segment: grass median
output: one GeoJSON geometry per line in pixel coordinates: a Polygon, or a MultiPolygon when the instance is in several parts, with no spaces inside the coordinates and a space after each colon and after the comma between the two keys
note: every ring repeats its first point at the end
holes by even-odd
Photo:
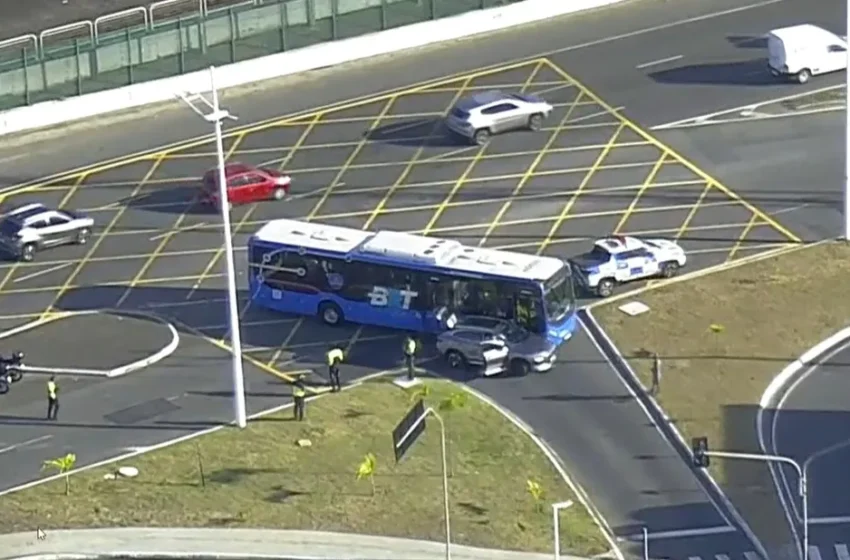
{"type": "MultiPolygon", "coordinates": [[[[691,437],[707,436],[713,450],[759,452],[755,420],[760,398],[774,376],[809,348],[850,323],[850,246],[842,243],[826,243],[792,250],[777,256],[653,289],[631,298],[596,306],[592,312],[647,388],[651,385],[652,352],[662,357],[662,384],[657,400],[689,442],[691,437]],[[648,304],[650,311],[632,318],[617,308],[632,299],[648,304]]],[[[710,470],[760,537],[769,542],[771,538],[787,540],[779,529],[788,525],[781,515],[768,469],[761,463],[714,460],[710,470]]]]}
{"type": "MultiPolygon", "coordinates": [[[[441,541],[444,534],[439,425],[431,419],[426,430],[400,463],[395,464],[391,434],[416,397],[388,382],[379,380],[308,402],[305,422],[291,421],[291,410],[252,421],[245,431],[226,429],[128,460],[120,464],[71,475],[69,496],[61,479],[2,497],[5,532],[28,531],[33,527],[72,528],[129,526],[250,527],[338,531],[441,541]],[[119,466],[135,466],[141,473],[134,479],[105,480],[119,466]],[[358,470],[368,453],[375,455],[373,474],[357,477],[358,470]],[[295,443],[306,438],[311,444],[308,448],[295,443]]],[[[453,542],[490,548],[536,551],[552,551],[551,503],[576,498],[535,443],[490,405],[447,381],[427,381],[426,404],[439,409],[446,425],[451,475],[449,481],[453,542]],[[543,493],[530,492],[529,485],[543,493]]],[[[587,512],[577,503],[562,513],[562,548],[574,555],[590,556],[607,551],[607,543],[587,512]]]]}

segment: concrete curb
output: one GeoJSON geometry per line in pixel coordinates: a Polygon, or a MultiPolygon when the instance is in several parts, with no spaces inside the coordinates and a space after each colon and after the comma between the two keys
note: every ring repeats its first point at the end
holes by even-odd
{"type": "Polygon", "coordinates": [[[169,330],[172,338],[164,347],[145,358],[107,370],[76,368],[57,368],[34,366],[22,366],[22,371],[30,373],[115,378],[134,372],[154,364],[173,354],[179,346],[180,336],[174,325],[155,314],[138,311],[103,310],[90,310],[75,312],[64,312],[28,323],[7,331],[0,333],[0,340],[55,322],[75,317],[106,313],[136,317],[152,320],[166,326],[169,330]]]}
{"type": "MultiPolygon", "coordinates": [[[[445,558],[445,544],[441,542],[348,533],[291,530],[183,528],[116,528],[112,529],[61,530],[46,532],[43,540],[37,540],[34,533],[22,533],[0,536],[0,545],[6,551],[16,551],[13,555],[0,554],[0,559],[83,560],[106,558],[210,558],[233,559],[252,558],[259,559],[398,560],[441,560],[445,558]]],[[[552,554],[488,549],[452,544],[452,556],[458,560],[550,560],[552,554]]],[[[576,557],[565,555],[564,560],[581,560],[576,557]]]]}
{"type": "MultiPolygon", "coordinates": [[[[850,327],[847,327],[813,346],[799,357],[784,368],[771,381],[761,397],[756,418],[756,429],[761,452],[767,454],[775,454],[774,430],[772,428],[768,444],[765,440],[764,414],[769,408],[774,410],[771,425],[774,426],[781,402],[798,380],[824,357],[828,357],[833,350],[850,340],[850,327]]],[[[779,465],[772,463],[767,464],[778,496],[782,505],[788,523],[796,542],[800,542],[796,521],[781,484],[787,489],[787,483],[779,465]]]]}
{"type": "Polygon", "coordinates": [[[579,317],[589,334],[631,392],[654,423],[662,435],[693,473],[713,502],[722,504],[728,513],[731,514],[738,526],[757,549],[762,558],[770,558],[761,542],[711,475],[704,469],[694,469],[690,447],[671,419],[656,401],[649,394],[630,365],[613,342],[594,317],[590,308],[584,308],[579,311],[579,317]]]}
{"type": "Polygon", "coordinates": [[[626,560],[618,545],[613,531],[604,518],[595,508],[583,488],[573,481],[564,468],[558,456],[544,440],[534,432],[533,428],[526,424],[523,420],[508,409],[500,405],[492,399],[466,384],[461,384],[465,390],[500,413],[535,443],[547,458],[591,517],[611,548],[612,552],[617,560],[626,560]]]}

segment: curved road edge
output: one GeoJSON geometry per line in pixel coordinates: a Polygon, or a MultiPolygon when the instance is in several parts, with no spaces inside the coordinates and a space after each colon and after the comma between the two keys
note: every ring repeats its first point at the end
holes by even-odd
{"type": "MultiPolygon", "coordinates": [[[[446,556],[445,543],[400,538],[316,531],[300,531],[257,529],[210,529],[128,528],[77,530],[38,531],[34,528],[32,533],[19,533],[0,536],[0,560],[92,560],[112,557],[161,559],[166,558],[208,558],[241,560],[248,559],[347,559],[360,558],[372,560],[443,560],[446,556]]],[[[550,560],[552,554],[494,550],[452,544],[453,560],[550,560]]],[[[566,560],[581,560],[577,557],[561,555],[566,560]]]]}
{"type": "Polygon", "coordinates": [[[734,525],[743,532],[762,558],[770,558],[761,542],[715,480],[705,469],[694,469],[689,445],[662,408],[647,392],[634,371],[613,342],[594,317],[590,308],[579,309],[579,318],[593,342],[626,386],[628,390],[646,413],[662,436],[690,469],[718,509],[734,521],[734,525]]]}
{"type": "Polygon", "coordinates": [[[158,315],[145,312],[101,309],[93,310],[66,312],[52,315],[45,318],[36,320],[0,333],[0,340],[55,322],[82,316],[94,315],[103,313],[121,315],[155,321],[166,327],[170,332],[171,340],[165,345],[148,356],[107,370],[95,369],[38,367],[23,365],[21,369],[25,372],[44,374],[84,376],[112,378],[122,376],[148,367],[161,361],[174,353],[179,346],[180,338],[178,331],[174,325],[158,315]]]}
{"type": "MultiPolygon", "coordinates": [[[[761,451],[766,454],[776,455],[776,426],[783,402],[797,384],[802,381],[822,363],[829,360],[833,355],[845,349],[850,337],[850,327],[839,331],[810,348],[796,360],[792,362],[776,375],[763,394],[760,401],[756,419],[756,427],[761,451]],[[768,429],[765,418],[767,412],[772,412],[768,429]]],[[[787,521],[796,541],[800,543],[800,538],[795,510],[789,499],[790,494],[788,481],[780,465],[769,463],[769,467],[776,491],[782,505],[787,521]]]]}

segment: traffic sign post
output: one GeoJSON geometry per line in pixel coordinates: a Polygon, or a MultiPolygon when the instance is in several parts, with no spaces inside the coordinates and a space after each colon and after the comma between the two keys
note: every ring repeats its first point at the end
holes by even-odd
{"type": "Polygon", "coordinates": [[[708,445],[708,439],[704,437],[692,438],[693,465],[698,468],[704,468],[710,465],[710,457],[757,461],[769,463],[779,463],[792,466],[797,471],[799,482],[799,493],[802,503],[802,516],[803,532],[801,548],[801,555],[803,560],[809,560],[809,530],[808,507],[808,479],[807,472],[808,464],[801,465],[795,460],[785,456],[718,451],[710,451],[708,445]]]}
{"type": "Polygon", "coordinates": [[[554,556],[555,560],[560,560],[560,523],[559,519],[561,510],[567,509],[573,506],[573,500],[568,500],[566,501],[552,504],[553,512],[554,551],[554,556]]]}
{"type": "Polygon", "coordinates": [[[393,431],[393,445],[397,463],[402,459],[410,448],[425,430],[425,420],[428,415],[432,415],[438,422],[440,426],[442,468],[445,527],[445,554],[446,560],[451,560],[451,536],[449,502],[448,477],[445,426],[441,416],[432,408],[424,408],[424,401],[420,398],[402,419],[393,431]]]}

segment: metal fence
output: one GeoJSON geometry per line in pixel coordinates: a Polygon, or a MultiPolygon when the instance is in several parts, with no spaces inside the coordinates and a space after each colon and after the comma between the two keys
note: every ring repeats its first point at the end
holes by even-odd
{"type": "Polygon", "coordinates": [[[84,29],[86,35],[46,44],[44,33],[11,48],[0,49],[0,110],[60,99],[192,72],[214,65],[222,65],[304,47],[321,42],[342,39],[476,10],[513,3],[521,0],[287,0],[275,2],[252,0],[241,5],[215,9],[209,8],[205,0],[193,0],[199,3],[198,13],[170,21],[154,20],[154,7],[173,0],[152,4],[138,25],[115,31],[101,32],[96,22],[72,24],[84,29]]]}

